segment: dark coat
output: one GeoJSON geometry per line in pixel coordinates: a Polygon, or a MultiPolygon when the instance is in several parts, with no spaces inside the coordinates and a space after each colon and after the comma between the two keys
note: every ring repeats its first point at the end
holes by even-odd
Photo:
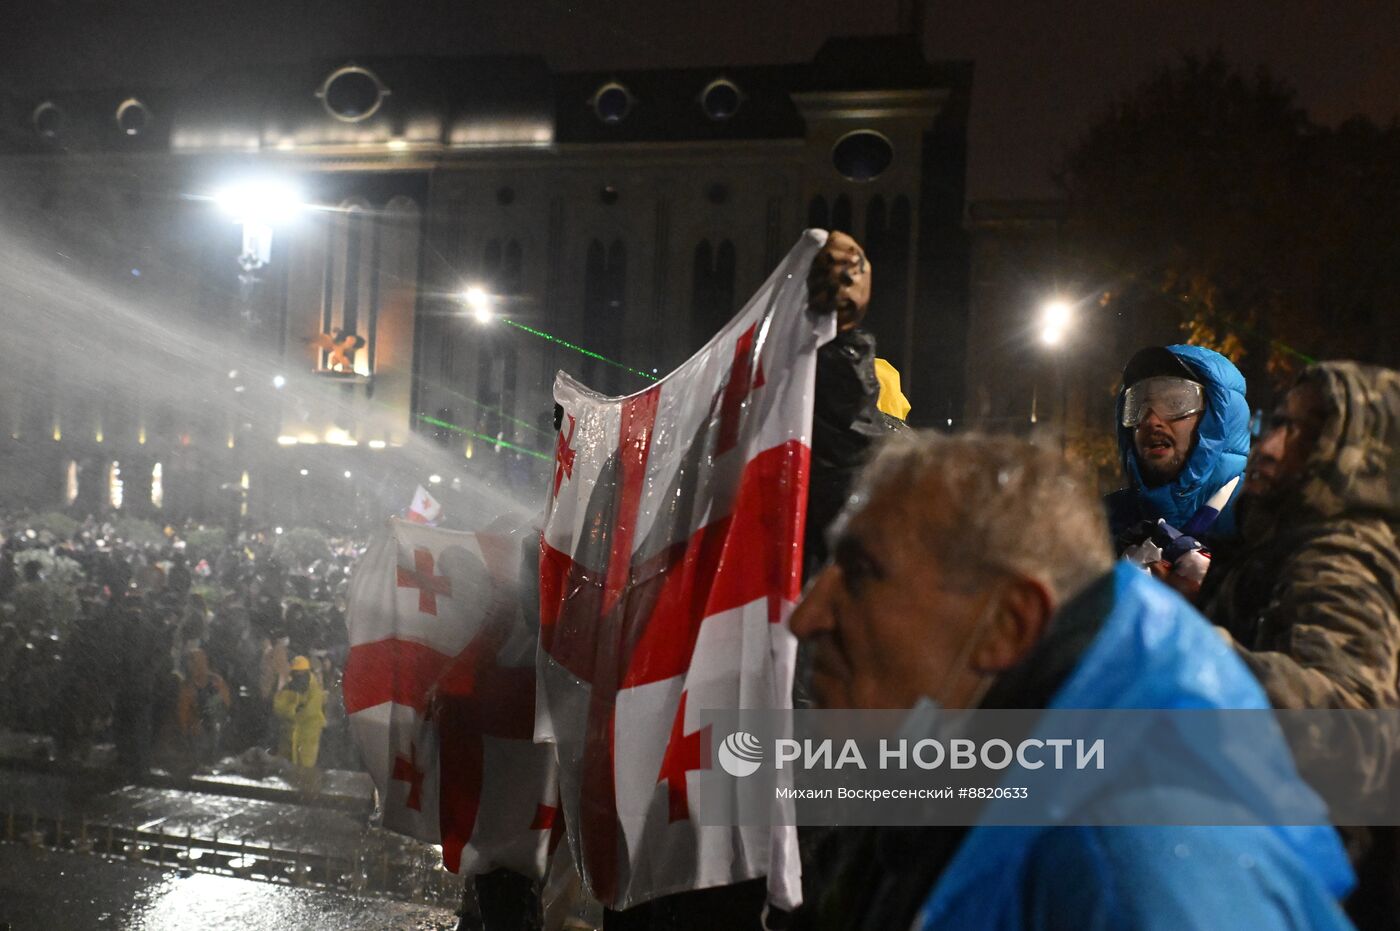
{"type": "Polygon", "coordinates": [[[876,349],[874,337],[859,328],[839,334],[818,350],[812,434],[812,456],[804,546],[804,576],[810,576],[825,563],[828,555],[825,534],[845,504],[855,480],[879,440],[907,429],[903,422],[878,410],[880,387],[874,368],[876,349]]]}
{"type": "MultiPolygon", "coordinates": [[[[1244,661],[1260,680],[1275,707],[1295,709],[1395,709],[1400,702],[1400,372],[1338,361],[1309,367],[1298,380],[1318,385],[1328,413],[1299,485],[1274,502],[1244,499],[1242,549],[1229,561],[1212,568],[1202,595],[1207,616],[1230,632],[1244,661]]],[[[1388,927],[1400,910],[1400,864],[1396,830],[1388,827],[1363,837],[1348,831],[1361,882],[1352,911],[1360,927],[1388,927]],[[1366,915],[1390,915],[1373,923],[1366,915]]],[[[1396,747],[1377,746],[1352,762],[1363,785],[1394,787],[1396,747]]]]}

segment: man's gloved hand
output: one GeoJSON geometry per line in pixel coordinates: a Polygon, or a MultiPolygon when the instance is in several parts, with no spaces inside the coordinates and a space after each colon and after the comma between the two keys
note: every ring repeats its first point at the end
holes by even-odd
{"type": "Polygon", "coordinates": [[[809,308],[814,314],[836,313],[839,331],[852,330],[860,324],[868,309],[871,292],[872,268],[863,250],[850,235],[832,230],[825,245],[814,258],[808,275],[809,308]]]}

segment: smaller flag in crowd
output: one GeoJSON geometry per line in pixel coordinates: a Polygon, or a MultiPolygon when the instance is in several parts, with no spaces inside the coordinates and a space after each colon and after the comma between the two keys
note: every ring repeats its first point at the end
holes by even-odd
{"type": "Polygon", "coordinates": [[[382,797],[385,827],[442,846],[445,867],[474,876],[503,866],[530,877],[542,878],[558,804],[550,748],[534,744],[536,622],[525,616],[519,583],[523,539],[536,546],[534,533],[464,533],[392,519],[371,544],[352,579],[348,613],[350,645],[342,687],[354,739],[382,797]]]}
{"type": "Polygon", "coordinates": [[[440,503],[420,484],[417,488],[406,514],[407,519],[414,523],[436,526],[441,518],[443,509],[440,503]]]}

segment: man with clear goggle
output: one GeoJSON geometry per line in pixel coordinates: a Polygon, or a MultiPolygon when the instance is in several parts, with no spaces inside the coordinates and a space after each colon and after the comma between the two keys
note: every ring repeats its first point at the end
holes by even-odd
{"type": "Polygon", "coordinates": [[[1121,425],[1127,428],[1135,428],[1153,412],[1163,421],[1175,421],[1203,411],[1205,406],[1205,391],[1200,383],[1183,378],[1170,376],[1155,376],[1141,381],[1129,387],[1125,393],[1121,425]]]}
{"type": "MultiPolygon", "coordinates": [[[[1203,553],[1213,544],[1235,536],[1234,501],[1249,450],[1249,413],[1243,376],[1228,359],[1201,346],[1177,345],[1147,347],[1134,354],[1124,369],[1116,424],[1126,486],[1105,499],[1117,550],[1123,555],[1154,552],[1142,544],[1152,542],[1177,574],[1190,562],[1190,589],[1197,583],[1206,565],[1193,556],[1181,561],[1190,546],[1203,553]]],[[[1153,561],[1166,577],[1163,565],[1153,561]]]]}

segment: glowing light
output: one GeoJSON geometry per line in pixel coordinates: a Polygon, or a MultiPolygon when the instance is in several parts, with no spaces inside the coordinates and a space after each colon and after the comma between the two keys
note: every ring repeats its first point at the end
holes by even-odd
{"type": "Polygon", "coordinates": [[[286,222],[296,216],[303,206],[303,199],[299,191],[289,184],[275,181],[255,181],[230,186],[215,192],[212,197],[216,205],[234,221],[245,224],[269,225],[286,222]]]}
{"type": "Polygon", "coordinates": [[[303,468],[298,471],[301,476],[309,476],[309,469],[303,468]]]}
{"type": "Polygon", "coordinates": [[[1068,301],[1056,298],[1048,301],[1042,305],[1040,312],[1040,339],[1045,345],[1053,347],[1061,345],[1064,341],[1073,322],[1073,307],[1068,301]]]}
{"type": "Polygon", "coordinates": [[[349,479],[352,477],[352,471],[346,470],[343,474],[344,478],[349,479]]]}
{"type": "Polygon", "coordinates": [[[372,440],[368,442],[369,448],[379,450],[386,448],[387,444],[384,440],[372,440]]]}
{"type": "Polygon", "coordinates": [[[402,151],[407,149],[408,145],[407,141],[402,139],[393,139],[388,142],[388,149],[395,151],[402,151]]]}
{"type": "Polygon", "coordinates": [[[442,482],[442,478],[439,474],[433,474],[428,477],[428,482],[431,484],[438,484],[442,482]]]}
{"type": "Polygon", "coordinates": [[[104,442],[104,434],[102,430],[98,429],[95,433],[95,442],[100,444],[100,443],[104,442]]]}
{"type": "Polygon", "coordinates": [[[147,434],[145,426],[143,425],[138,428],[138,443],[141,445],[145,445],[147,441],[147,434]]]}
{"type": "Polygon", "coordinates": [[[332,427],[326,431],[324,438],[325,442],[332,445],[349,446],[358,446],[358,441],[351,437],[348,431],[342,428],[336,427],[332,427]]]}
{"type": "Polygon", "coordinates": [[[54,424],[52,432],[52,439],[55,441],[60,441],[62,436],[60,427],[56,420],[54,424]]]}
{"type": "Polygon", "coordinates": [[[278,525],[275,529],[275,534],[280,535],[284,533],[284,528],[278,525]]]}
{"type": "Polygon", "coordinates": [[[228,379],[235,379],[238,375],[238,371],[235,369],[228,371],[228,379]]]}
{"type": "Polygon", "coordinates": [[[226,442],[227,448],[231,449],[235,448],[235,437],[233,433],[229,433],[226,442]]]}
{"type": "Polygon", "coordinates": [[[274,388],[279,389],[283,388],[286,383],[286,379],[283,375],[279,374],[273,377],[272,382],[274,388]]]}
{"type": "Polygon", "coordinates": [[[277,438],[277,444],[284,446],[291,446],[299,444],[298,438],[290,435],[282,435],[277,438]]]}
{"type": "Polygon", "coordinates": [[[123,503],[124,495],[124,484],[121,478],[120,466],[118,461],[112,461],[109,466],[108,477],[108,493],[109,501],[113,509],[120,509],[123,503]]]}
{"type": "Polygon", "coordinates": [[[492,302],[491,297],[483,287],[472,285],[463,292],[462,299],[469,309],[474,318],[481,323],[489,323],[493,318],[491,306],[492,302]]]}
{"type": "Polygon", "coordinates": [[[156,462],[152,467],[151,476],[151,486],[150,499],[152,506],[158,509],[163,508],[163,467],[160,462],[156,462]]]}

